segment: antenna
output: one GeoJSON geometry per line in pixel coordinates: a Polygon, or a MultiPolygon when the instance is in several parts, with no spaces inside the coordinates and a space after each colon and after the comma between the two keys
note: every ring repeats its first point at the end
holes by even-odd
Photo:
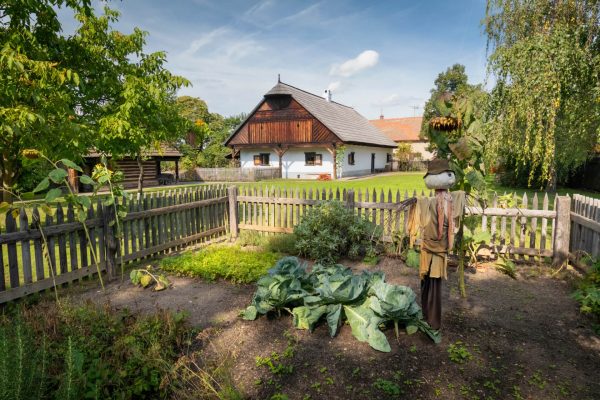
{"type": "Polygon", "coordinates": [[[278,72],[278,83],[282,82],[281,81],[280,79],[280,75],[278,72]]]}
{"type": "Polygon", "coordinates": [[[416,115],[416,110],[420,108],[420,106],[411,106],[411,107],[413,110],[413,117],[417,116],[416,115]]]}

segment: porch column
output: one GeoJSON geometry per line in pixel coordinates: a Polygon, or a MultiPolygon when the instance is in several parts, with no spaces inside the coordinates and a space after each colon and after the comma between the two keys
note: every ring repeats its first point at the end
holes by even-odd
{"type": "Polygon", "coordinates": [[[273,149],[277,154],[279,159],[279,174],[280,178],[283,178],[282,164],[282,160],[283,156],[287,151],[290,148],[288,147],[282,147],[280,143],[278,146],[273,149]]]}
{"type": "Polygon", "coordinates": [[[332,179],[335,180],[337,179],[337,169],[336,156],[337,154],[336,145],[334,142],[331,147],[326,147],[326,150],[332,155],[333,161],[333,174],[332,179]]]}
{"type": "Polygon", "coordinates": [[[178,183],[179,181],[179,167],[178,162],[179,164],[179,159],[176,159],[175,162],[175,182],[178,183]]]}

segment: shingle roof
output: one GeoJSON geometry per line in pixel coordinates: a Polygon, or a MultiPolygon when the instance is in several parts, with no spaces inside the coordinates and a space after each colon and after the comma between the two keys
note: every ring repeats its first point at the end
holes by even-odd
{"type": "MultiPolygon", "coordinates": [[[[157,147],[150,147],[141,151],[144,157],[182,157],[183,155],[178,149],[171,145],[167,143],[162,143],[157,147]]],[[[101,156],[101,154],[95,148],[91,148],[88,152],[84,157],[91,158],[97,158],[101,156]]]]}
{"type": "Polygon", "coordinates": [[[419,135],[421,129],[422,117],[407,117],[403,118],[394,118],[370,120],[369,122],[375,126],[392,140],[396,142],[409,141],[422,141],[419,135]]]}
{"type": "MultiPolygon", "coordinates": [[[[280,82],[265,94],[265,97],[284,94],[289,95],[301,105],[310,113],[334,133],[342,142],[391,147],[396,147],[396,144],[355,110],[351,107],[343,105],[334,101],[327,101],[324,97],[310,93],[287,84],[280,82]]],[[[236,130],[230,138],[238,131],[236,130]]],[[[254,113],[255,109],[250,116],[254,113]]]]}

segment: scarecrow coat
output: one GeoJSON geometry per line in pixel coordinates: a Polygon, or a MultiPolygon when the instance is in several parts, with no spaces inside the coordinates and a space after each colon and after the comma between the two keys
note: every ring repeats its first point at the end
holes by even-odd
{"type": "Polygon", "coordinates": [[[447,255],[453,246],[454,228],[458,225],[455,220],[462,218],[465,204],[465,192],[461,191],[435,193],[436,197],[423,197],[418,199],[416,203],[412,205],[409,214],[408,230],[410,237],[410,246],[412,247],[417,236],[421,236],[421,249],[419,274],[422,280],[427,275],[432,278],[442,278],[447,279],[447,255]],[[443,212],[443,219],[438,218],[439,211],[443,212]]]}

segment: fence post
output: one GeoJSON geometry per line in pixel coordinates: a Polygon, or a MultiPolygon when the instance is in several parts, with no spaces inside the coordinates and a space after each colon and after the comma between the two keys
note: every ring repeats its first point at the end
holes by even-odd
{"type": "Polygon", "coordinates": [[[117,241],[115,235],[115,220],[116,216],[114,210],[115,206],[102,206],[103,229],[105,249],[101,249],[101,251],[105,251],[106,272],[108,281],[113,280],[116,275],[116,269],[117,241]]]}
{"type": "Polygon", "coordinates": [[[570,238],[570,206],[571,200],[569,196],[557,196],[556,209],[556,220],[553,255],[553,266],[561,266],[568,258],[570,238]]]}
{"type": "Polygon", "coordinates": [[[346,205],[349,210],[354,211],[355,205],[355,200],[354,191],[353,189],[349,189],[346,194],[346,205]]]}
{"type": "Polygon", "coordinates": [[[229,211],[229,217],[230,233],[232,241],[236,239],[238,235],[238,217],[237,198],[237,194],[238,190],[236,186],[228,186],[229,211]]]}

